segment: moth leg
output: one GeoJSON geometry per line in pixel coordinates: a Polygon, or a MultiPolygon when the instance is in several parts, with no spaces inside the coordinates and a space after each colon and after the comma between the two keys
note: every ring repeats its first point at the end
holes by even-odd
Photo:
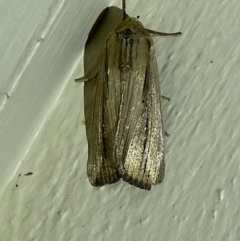
{"type": "Polygon", "coordinates": [[[162,98],[167,100],[170,101],[170,98],[165,96],[161,95],[162,98]]]}
{"type": "Polygon", "coordinates": [[[181,32],[169,33],[160,32],[148,29],[146,29],[150,35],[151,34],[157,36],[178,36],[182,34],[181,32]]]}
{"type": "MultiPolygon", "coordinates": [[[[170,98],[165,96],[161,95],[161,97],[169,101],[170,101],[170,98]]],[[[169,137],[171,135],[166,131],[164,129],[165,136],[169,137]]]]}
{"type": "Polygon", "coordinates": [[[164,131],[165,135],[168,137],[171,135],[166,131],[164,131]]]}
{"type": "MultiPolygon", "coordinates": [[[[165,96],[161,95],[161,97],[169,101],[170,101],[170,98],[165,96]]],[[[166,131],[164,129],[165,136],[169,137],[171,135],[166,131]]]]}
{"type": "Polygon", "coordinates": [[[96,78],[98,75],[98,73],[97,73],[93,76],[88,78],[84,77],[85,76],[75,79],[76,84],[78,82],[86,82],[96,78]]]}

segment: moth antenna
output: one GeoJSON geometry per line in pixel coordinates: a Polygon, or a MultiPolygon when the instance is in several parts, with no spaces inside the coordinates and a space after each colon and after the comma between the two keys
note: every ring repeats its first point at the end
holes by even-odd
{"type": "Polygon", "coordinates": [[[126,1],[124,0],[122,0],[122,7],[123,15],[123,19],[124,21],[127,17],[126,10],[126,1]]]}

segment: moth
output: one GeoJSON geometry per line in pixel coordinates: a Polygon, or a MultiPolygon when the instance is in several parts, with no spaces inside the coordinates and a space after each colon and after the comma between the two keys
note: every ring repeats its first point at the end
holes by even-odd
{"type": "MultiPolygon", "coordinates": [[[[166,33],[158,32],[144,28],[142,24],[137,18],[127,17],[125,0],[122,0],[123,21],[107,36],[102,62],[95,77],[97,84],[91,122],[91,132],[88,139],[88,152],[87,175],[92,186],[99,186],[114,183],[122,179],[130,184],[143,189],[150,190],[151,186],[162,182],[164,177],[165,164],[164,159],[164,135],[161,108],[161,97],[159,77],[152,36],[176,36],[181,34],[181,32],[171,33],[166,33]]],[[[82,78],[75,81],[82,81],[82,78]]]]}

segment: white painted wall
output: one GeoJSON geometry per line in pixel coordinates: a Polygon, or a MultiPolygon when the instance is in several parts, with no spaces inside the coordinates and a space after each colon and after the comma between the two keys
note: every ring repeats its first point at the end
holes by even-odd
{"type": "Polygon", "coordinates": [[[48,111],[56,100],[61,91],[68,82],[69,75],[81,55],[88,32],[96,17],[108,3],[101,2],[93,4],[96,1],[81,1],[77,0],[73,1],[54,0],[50,1],[34,1],[26,0],[19,2],[9,0],[0,2],[0,31],[1,41],[0,54],[1,58],[0,67],[1,72],[0,87],[0,104],[1,108],[0,115],[0,131],[1,137],[0,150],[0,170],[1,168],[0,182],[6,183],[7,178],[12,171],[21,163],[23,155],[31,148],[31,144],[44,120],[48,115],[48,111]]]}
{"type": "MultiPolygon", "coordinates": [[[[177,38],[156,38],[155,43],[162,86],[162,94],[171,97],[170,103],[163,101],[163,111],[165,128],[171,135],[166,140],[166,174],[163,184],[152,188],[151,192],[140,190],[121,181],[115,184],[98,188],[91,187],[86,176],[87,145],[84,121],[84,97],[83,84],[75,84],[73,78],[92,73],[101,50],[91,47],[83,65],[84,44],[96,19],[103,9],[108,6],[122,7],[120,0],[110,1],[79,0],[65,1],[56,0],[48,1],[32,1],[24,0],[20,3],[10,0],[0,2],[0,34],[1,38],[0,53],[0,107],[0,184],[0,233],[4,240],[54,240],[162,240],[173,241],[198,240],[235,241],[240,239],[239,204],[240,197],[239,160],[240,127],[239,123],[240,115],[239,101],[240,97],[239,65],[240,37],[239,32],[240,20],[239,15],[240,1],[206,1],[142,0],[127,2],[127,12],[132,16],[140,15],[140,19],[147,28],[168,32],[182,31],[184,36],[177,38]],[[33,175],[25,176],[27,172],[33,172],[33,175]]],[[[109,29],[112,20],[102,23],[99,29],[109,29]]],[[[105,38],[98,35],[94,37],[95,44],[105,38]]],[[[116,11],[116,19],[120,16],[116,11]]],[[[88,90],[87,95],[93,94],[88,90]]]]}

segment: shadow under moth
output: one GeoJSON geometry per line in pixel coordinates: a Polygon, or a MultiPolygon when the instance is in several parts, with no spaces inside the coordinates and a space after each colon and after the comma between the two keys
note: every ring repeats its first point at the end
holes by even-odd
{"type": "MultiPolygon", "coordinates": [[[[90,134],[88,141],[88,152],[87,175],[92,186],[99,186],[114,183],[122,179],[130,184],[143,189],[150,190],[152,185],[155,185],[163,181],[165,168],[164,155],[164,134],[161,110],[161,97],[159,77],[152,36],[176,36],[181,34],[181,32],[171,33],[163,33],[147,29],[135,18],[128,17],[125,10],[125,0],[122,1],[123,20],[107,37],[102,61],[98,71],[94,78],[97,82],[94,104],[91,121],[90,134]]],[[[82,78],[75,81],[82,81],[82,78]]]]}

